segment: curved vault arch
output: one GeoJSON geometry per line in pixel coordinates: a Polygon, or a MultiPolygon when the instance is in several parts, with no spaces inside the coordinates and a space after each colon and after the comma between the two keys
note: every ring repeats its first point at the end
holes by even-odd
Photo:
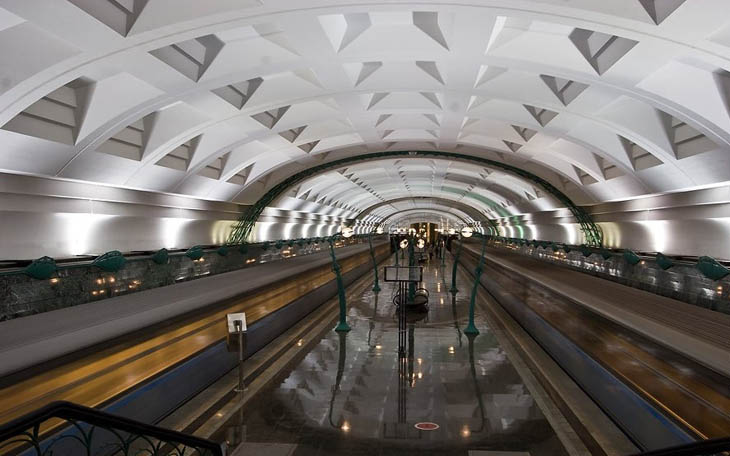
{"type": "Polygon", "coordinates": [[[384,223],[397,223],[400,219],[408,217],[411,218],[417,216],[420,214],[427,214],[433,217],[434,220],[439,218],[446,218],[457,221],[461,224],[466,225],[472,225],[474,221],[464,214],[449,213],[446,217],[444,213],[435,209],[425,208],[414,208],[392,213],[383,220],[384,223]]]}
{"type": "Polygon", "coordinates": [[[293,193],[296,197],[311,200],[325,199],[329,202],[341,203],[356,209],[363,209],[360,199],[385,200],[400,196],[398,189],[406,182],[409,188],[419,187],[429,194],[438,192],[456,194],[466,198],[472,198],[485,213],[498,212],[501,206],[510,205],[527,197],[537,198],[537,193],[532,183],[523,179],[516,179],[504,173],[483,167],[477,167],[439,158],[402,160],[398,158],[392,158],[351,165],[310,178],[299,184],[293,193]]]}
{"type": "Polygon", "coordinates": [[[443,216],[440,212],[436,211],[420,209],[415,209],[403,213],[393,214],[392,220],[389,221],[391,225],[395,225],[412,222],[413,223],[429,222],[439,224],[446,220],[454,226],[472,225],[469,220],[465,220],[452,214],[447,217],[443,216]]]}
{"type": "MultiPolygon", "coordinates": [[[[536,149],[550,150],[541,157],[575,182],[603,179],[621,167],[632,179],[635,192],[656,192],[652,179],[644,179],[621,143],[619,135],[672,166],[667,178],[688,185],[697,180],[675,162],[686,136],[668,131],[680,126],[674,120],[690,123],[726,150],[730,139],[727,106],[722,106],[730,58],[705,30],[724,30],[726,18],[714,12],[718,2],[669,8],[661,15],[630,0],[617,0],[614,7],[593,3],[549,8],[544,1],[528,1],[517,11],[506,0],[484,3],[447,1],[434,2],[424,12],[377,2],[346,9],[333,0],[308,9],[292,1],[261,9],[244,2],[237,7],[199,6],[195,17],[171,19],[161,9],[147,8],[133,14],[129,30],[121,31],[94,8],[77,7],[71,2],[53,2],[53,13],[39,14],[38,8],[3,5],[12,14],[51,31],[50,35],[23,43],[31,52],[52,42],[59,55],[43,55],[43,65],[29,65],[19,54],[8,63],[23,77],[11,78],[11,87],[0,98],[0,124],[80,75],[94,82],[83,125],[76,125],[75,151],[91,155],[110,137],[139,123],[160,124],[175,113],[190,118],[205,112],[200,121],[144,144],[143,156],[155,157],[201,135],[205,140],[188,165],[182,180],[168,185],[153,164],[129,173],[130,180],[112,180],[133,186],[146,184],[162,191],[196,192],[195,176],[219,159],[227,162],[216,186],[250,164],[251,153],[232,152],[248,138],[261,145],[264,138],[253,135],[210,142],[209,137],[226,135],[220,129],[237,116],[248,118],[269,110],[292,107],[291,116],[298,101],[308,102],[346,96],[367,98],[364,111],[374,111],[377,137],[361,136],[362,145],[391,140],[402,130],[422,130],[416,139],[423,144],[435,137],[418,121],[392,125],[393,117],[380,122],[380,109],[405,90],[400,80],[390,77],[398,69],[411,78],[409,99],[423,101],[422,92],[438,101],[419,111],[439,128],[446,97],[468,100],[461,134],[437,146],[472,144],[484,148],[485,137],[504,152],[530,149],[533,130],[545,136],[536,149]],[[368,37],[395,33],[414,38],[419,52],[432,60],[411,61],[414,49],[392,49],[394,63],[383,57],[381,48],[367,46],[368,37]],[[164,56],[175,49],[196,43],[205,47],[206,57],[194,75],[164,56]],[[335,32],[355,11],[369,20],[360,35],[344,38],[335,32]],[[469,28],[471,39],[484,44],[474,56],[462,47],[449,23],[469,28]],[[579,52],[586,40],[608,40],[610,61],[579,52]],[[472,61],[473,80],[461,85],[450,81],[448,71],[463,71],[462,60],[472,61]],[[610,130],[611,141],[598,140],[580,122],[593,119],[610,130]],[[233,58],[243,47],[270,51],[268,60],[233,58]],[[88,27],[95,45],[87,50],[74,32],[88,27]],[[600,105],[602,101],[616,102],[609,111],[585,109],[588,96],[600,105]],[[301,34],[319,34],[322,48],[295,39],[301,34]],[[341,84],[322,84],[317,72],[340,78],[341,84]],[[456,69],[444,68],[446,54],[460,62],[456,69]],[[498,120],[503,123],[494,135],[480,135],[498,120]],[[74,19],[55,24],[43,19],[55,15],[74,19]],[[602,160],[618,161],[608,168],[596,163],[592,153],[602,160]],[[330,56],[325,64],[312,65],[311,57],[330,56]],[[559,114],[560,123],[545,118],[543,110],[559,114]],[[231,86],[244,91],[239,102],[232,98],[231,86]],[[510,109],[500,109],[491,102],[510,101],[510,109]],[[116,93],[130,102],[107,103],[116,93]],[[692,83],[667,87],[671,78],[692,83]],[[72,44],[78,52],[62,52],[63,44],[72,44]],[[417,28],[424,18],[436,28],[417,28]],[[399,21],[378,21],[390,13],[399,21]],[[278,88],[301,87],[294,94],[278,88]],[[684,27],[694,30],[694,34],[681,33],[684,27]],[[546,138],[558,145],[545,147],[546,138]],[[690,53],[694,59],[675,58],[690,53]],[[125,66],[126,74],[113,70],[125,66]],[[397,23],[396,31],[384,28],[397,23]]],[[[57,168],[50,174],[112,183],[110,176],[103,176],[96,156],[66,175],[57,168]]],[[[282,122],[263,132],[274,137],[300,125],[287,124],[285,115],[282,122]]],[[[325,146],[329,136],[307,153],[337,149],[325,146]]],[[[194,195],[219,198],[230,193],[201,192],[194,195]]],[[[7,42],[22,38],[14,30],[3,35],[7,42]]],[[[313,142],[288,144],[294,151],[313,142]]],[[[277,148],[259,153],[257,161],[277,148]]],[[[50,160],[49,169],[63,160],[50,160]]],[[[83,80],[67,87],[76,90],[83,80]]],[[[364,133],[362,124],[352,131],[364,133]]]]}
{"type": "Polygon", "coordinates": [[[360,221],[367,221],[370,214],[375,212],[382,208],[392,207],[378,214],[381,217],[379,223],[384,223],[394,214],[405,211],[393,205],[403,202],[413,202],[413,209],[422,208],[429,208],[423,203],[437,203],[432,206],[434,206],[447,209],[441,212],[444,216],[449,213],[448,209],[454,209],[465,216],[459,216],[460,220],[465,223],[469,222],[481,222],[486,221],[491,224],[494,223],[477,209],[465,203],[455,200],[437,197],[403,197],[377,203],[365,209],[354,218],[355,222],[360,221]]]}
{"type": "Polygon", "coordinates": [[[455,160],[499,169],[532,181],[554,197],[570,211],[580,225],[586,239],[586,244],[598,246],[602,245],[602,232],[585,210],[578,206],[564,193],[545,180],[520,168],[485,158],[448,152],[432,151],[391,151],[345,158],[310,168],[288,177],[272,188],[254,204],[247,209],[234,226],[228,241],[230,243],[240,243],[245,242],[262,211],[287,190],[305,179],[335,168],[352,163],[361,162],[391,157],[415,158],[432,157],[449,158],[455,160]]]}
{"type": "MultiPolygon", "coordinates": [[[[351,155],[381,150],[437,150],[481,154],[541,176],[581,204],[613,201],[730,182],[729,152],[730,22],[723,1],[679,2],[616,0],[609,2],[566,2],[559,0],[524,0],[516,10],[512,0],[440,0],[421,5],[381,1],[343,5],[341,1],[322,0],[310,6],[296,0],[220,2],[179,1],[187,6],[171,12],[162,0],[149,0],[144,8],[130,7],[123,26],[104,12],[106,2],[5,2],[0,13],[10,21],[0,34],[8,49],[24,49],[4,55],[8,74],[0,70],[0,141],[4,146],[0,168],[12,172],[90,181],[119,187],[177,193],[206,199],[245,202],[255,201],[296,168],[309,168],[352,146],[351,155]],[[276,122],[261,122],[261,115],[276,113],[276,122]],[[601,53],[589,52],[598,43],[601,53]]],[[[337,205],[348,204],[345,192],[337,205]]],[[[482,191],[479,197],[497,199],[482,191]]]]}

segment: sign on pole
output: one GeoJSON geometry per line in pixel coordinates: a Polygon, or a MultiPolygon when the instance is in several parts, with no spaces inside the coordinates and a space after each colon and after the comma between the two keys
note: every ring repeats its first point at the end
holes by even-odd
{"type": "Polygon", "coordinates": [[[236,328],[235,321],[240,320],[241,322],[241,331],[245,332],[247,330],[245,313],[232,313],[227,315],[227,324],[229,333],[235,333],[237,332],[236,328]]]}

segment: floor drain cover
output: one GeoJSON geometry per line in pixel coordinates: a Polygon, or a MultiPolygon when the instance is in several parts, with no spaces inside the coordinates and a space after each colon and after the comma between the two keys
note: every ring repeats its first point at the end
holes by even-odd
{"type": "Polygon", "coordinates": [[[414,425],[415,428],[420,430],[427,431],[431,431],[439,429],[439,425],[435,423],[431,422],[421,422],[414,425]]]}

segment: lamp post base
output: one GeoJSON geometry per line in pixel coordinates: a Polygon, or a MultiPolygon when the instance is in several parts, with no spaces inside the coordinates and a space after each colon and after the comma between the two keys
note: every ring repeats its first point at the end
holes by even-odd
{"type": "Polygon", "coordinates": [[[381,290],[380,286],[376,283],[373,288],[372,291],[376,293],[380,292],[381,290]]]}
{"type": "Polygon", "coordinates": [[[458,292],[459,290],[455,287],[453,287],[448,291],[453,294],[459,293],[458,292]]]}
{"type": "Polygon", "coordinates": [[[479,330],[476,327],[471,321],[464,330],[464,334],[472,335],[476,335],[480,334],[479,330]]]}
{"type": "Polygon", "coordinates": [[[349,325],[345,322],[340,322],[335,329],[336,332],[349,332],[351,329],[349,325]]]}

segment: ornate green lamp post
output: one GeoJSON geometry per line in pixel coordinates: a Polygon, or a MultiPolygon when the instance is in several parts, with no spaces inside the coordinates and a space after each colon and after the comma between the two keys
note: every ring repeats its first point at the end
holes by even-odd
{"type": "Polygon", "coordinates": [[[347,324],[346,317],[347,311],[345,289],[341,274],[341,268],[336,259],[334,244],[338,237],[349,238],[354,234],[354,229],[345,226],[342,231],[328,238],[329,247],[332,260],[332,269],[335,274],[338,291],[340,316],[339,317],[339,322],[335,330],[339,332],[347,332],[351,330],[350,326],[347,324]]]}
{"type": "MultiPolygon", "coordinates": [[[[372,236],[373,232],[371,231],[368,236],[369,245],[370,253],[372,259],[374,275],[374,283],[373,292],[377,293],[382,290],[379,285],[378,276],[378,271],[377,262],[375,254],[372,243],[372,236]]],[[[375,230],[377,234],[382,234],[384,229],[380,226],[375,230]]]]}
{"type": "Polygon", "coordinates": [[[480,259],[474,273],[475,277],[470,300],[469,313],[469,319],[468,324],[464,331],[465,334],[471,334],[475,335],[479,334],[479,330],[475,327],[474,321],[475,301],[478,287],[483,268],[487,236],[482,234],[482,246],[480,259]]]}
{"type": "Polygon", "coordinates": [[[469,227],[463,227],[460,233],[461,238],[454,262],[452,270],[452,283],[450,291],[452,293],[458,293],[458,290],[456,286],[456,277],[457,269],[463,245],[463,240],[472,236],[473,230],[469,227]]]}

